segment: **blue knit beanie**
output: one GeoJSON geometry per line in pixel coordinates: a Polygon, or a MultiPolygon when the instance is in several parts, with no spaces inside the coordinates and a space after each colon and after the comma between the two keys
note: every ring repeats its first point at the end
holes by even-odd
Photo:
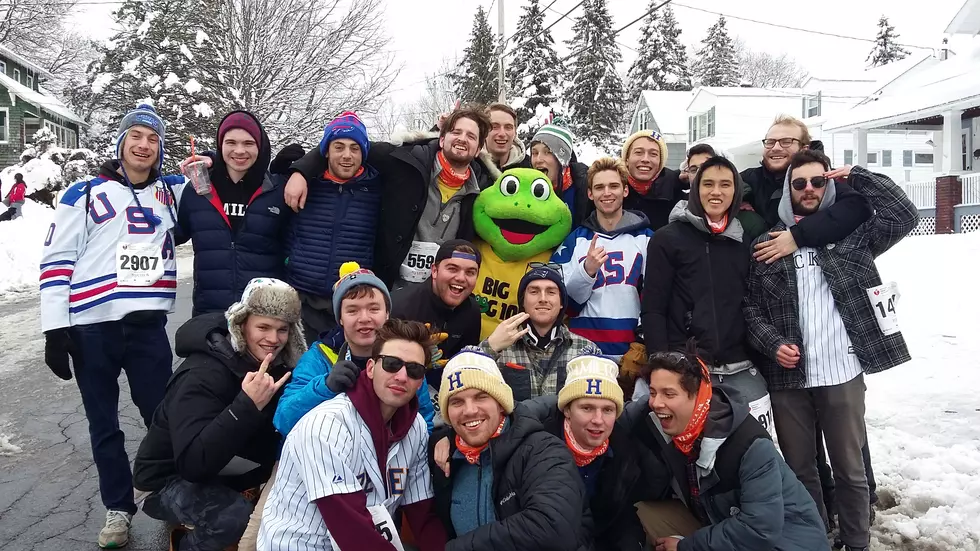
{"type": "Polygon", "coordinates": [[[136,109],[132,110],[123,117],[118,128],[115,152],[116,158],[122,160],[122,148],[125,138],[129,131],[133,126],[143,126],[151,129],[158,136],[159,140],[158,171],[162,171],[164,152],[165,124],[152,106],[147,104],[139,104],[136,109]]]}
{"type": "Polygon", "coordinates": [[[352,140],[360,146],[362,154],[362,159],[366,159],[369,151],[369,142],[365,126],[356,114],[348,111],[343,113],[325,126],[324,134],[319,147],[321,154],[326,158],[329,145],[333,140],[346,138],[352,140]]]}
{"type": "Polygon", "coordinates": [[[344,262],[339,271],[339,278],[333,288],[332,303],[337,323],[340,324],[341,312],[341,303],[344,295],[352,288],[358,285],[368,285],[377,288],[384,297],[388,312],[391,312],[391,297],[387,287],[372,271],[361,267],[355,262],[344,262]]]}

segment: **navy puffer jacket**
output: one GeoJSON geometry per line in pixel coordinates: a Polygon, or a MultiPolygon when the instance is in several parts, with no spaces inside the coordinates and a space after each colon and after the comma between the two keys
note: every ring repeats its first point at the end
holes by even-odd
{"type": "Polygon", "coordinates": [[[286,267],[287,282],[298,290],[326,298],[331,297],[333,285],[338,279],[340,267],[344,262],[355,261],[368,270],[374,266],[375,237],[379,221],[382,193],[380,175],[373,167],[365,164],[362,173],[341,185],[321,177],[309,185],[305,208],[294,216],[288,234],[288,259],[286,267]]]}
{"type": "MultiPolygon", "coordinates": [[[[284,262],[283,245],[291,211],[284,203],[284,180],[280,175],[272,176],[267,173],[271,156],[271,145],[263,128],[258,158],[245,178],[260,178],[262,183],[247,205],[244,219],[237,233],[233,233],[224,211],[223,204],[216,192],[203,197],[190,190],[182,195],[178,213],[178,243],[192,239],[194,252],[193,316],[214,312],[222,312],[239,299],[247,283],[254,277],[282,277],[284,262]]],[[[219,152],[211,170],[213,179],[221,176],[214,172],[225,170],[219,152]]]]}

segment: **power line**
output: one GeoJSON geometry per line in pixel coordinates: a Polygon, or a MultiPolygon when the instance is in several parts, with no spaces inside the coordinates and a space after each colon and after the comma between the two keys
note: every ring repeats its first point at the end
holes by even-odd
{"type": "MultiPolygon", "coordinates": [[[[508,52],[504,53],[504,57],[511,54],[518,49],[532,40],[532,39],[544,34],[560,22],[566,18],[575,10],[585,2],[585,0],[581,0],[574,6],[566,12],[560,17],[542,30],[540,34],[534,37],[530,37],[521,43],[516,45],[508,52]]],[[[555,0],[545,9],[549,9],[557,0],[555,0]]],[[[513,38],[514,34],[510,37],[513,38]]]]}
{"type": "MultiPolygon", "coordinates": [[[[619,28],[610,35],[611,39],[617,36],[623,31],[639,22],[649,15],[668,4],[672,3],[673,0],[665,0],[664,2],[650,9],[629,23],[619,28]]],[[[584,51],[589,47],[585,46],[569,54],[558,62],[562,63],[584,51]]]]}
{"type": "MultiPolygon", "coordinates": [[[[617,40],[616,43],[617,44],[622,47],[637,53],[640,51],[623,43],[617,40]]],[[[551,11],[554,13],[558,14],[562,13],[550,8],[550,5],[544,9],[551,11]]]]}

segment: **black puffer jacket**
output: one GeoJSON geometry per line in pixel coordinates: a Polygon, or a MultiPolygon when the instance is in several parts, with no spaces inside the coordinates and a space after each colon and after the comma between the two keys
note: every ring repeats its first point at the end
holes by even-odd
{"type": "Polygon", "coordinates": [[[436,510],[445,527],[450,540],[446,547],[447,551],[541,550],[568,551],[591,549],[592,527],[583,485],[574,461],[563,441],[545,431],[541,422],[534,418],[523,404],[518,404],[510,418],[510,425],[502,434],[489,442],[493,468],[493,493],[497,521],[462,535],[455,534],[451,517],[453,482],[432,460],[434,444],[444,437],[449,437],[451,458],[455,451],[455,432],[448,426],[436,430],[430,438],[429,455],[436,510]]]}
{"type": "MultiPolygon", "coordinates": [[[[152,423],[138,450],[134,465],[134,486],[139,490],[155,491],[161,489],[170,477],[177,476],[193,483],[219,483],[238,491],[255,487],[267,480],[276,459],[280,436],[273,426],[272,419],[281,391],[260,411],[240,387],[247,372],[259,369],[255,361],[234,351],[227,335],[227,322],[221,312],[194,317],[178,329],[175,339],[175,352],[185,359],[169,381],[165,396],[155,412],[152,423]],[[235,476],[222,476],[218,473],[236,456],[257,463],[258,467],[244,474],[235,476]]],[[[279,381],[287,369],[280,365],[270,367],[269,374],[279,381]]]]}
{"type": "Polygon", "coordinates": [[[686,184],[679,179],[679,171],[667,168],[663,168],[661,172],[655,180],[648,192],[644,196],[632,188],[624,200],[623,208],[627,210],[636,210],[644,213],[650,221],[650,227],[655,231],[668,224],[670,214],[678,201],[686,198],[686,184]]]}

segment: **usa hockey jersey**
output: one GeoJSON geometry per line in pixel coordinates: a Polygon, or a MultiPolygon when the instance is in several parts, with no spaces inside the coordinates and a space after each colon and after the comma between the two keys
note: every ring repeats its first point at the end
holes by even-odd
{"type": "Polygon", "coordinates": [[[177,205],[185,187],[184,176],[165,176],[133,190],[114,173],[119,161],[112,161],[103,166],[99,177],[74,184],[65,191],[56,209],[54,219],[45,238],[40,269],[41,321],[43,331],[72,326],[119,320],[133,311],[172,310],[176,296],[177,272],[173,232],[177,205]]]}
{"type": "Polygon", "coordinates": [[[640,298],[647,246],[653,234],[646,216],[638,211],[624,211],[622,219],[615,230],[608,232],[602,229],[594,212],[577,228],[571,232],[553,254],[551,261],[561,265],[569,299],[569,329],[574,333],[595,342],[606,355],[621,356],[635,340],[634,332],[639,323],[640,309],[640,298]],[[585,271],[584,262],[595,234],[599,235],[595,246],[604,248],[609,257],[593,278],[585,271]]]}

